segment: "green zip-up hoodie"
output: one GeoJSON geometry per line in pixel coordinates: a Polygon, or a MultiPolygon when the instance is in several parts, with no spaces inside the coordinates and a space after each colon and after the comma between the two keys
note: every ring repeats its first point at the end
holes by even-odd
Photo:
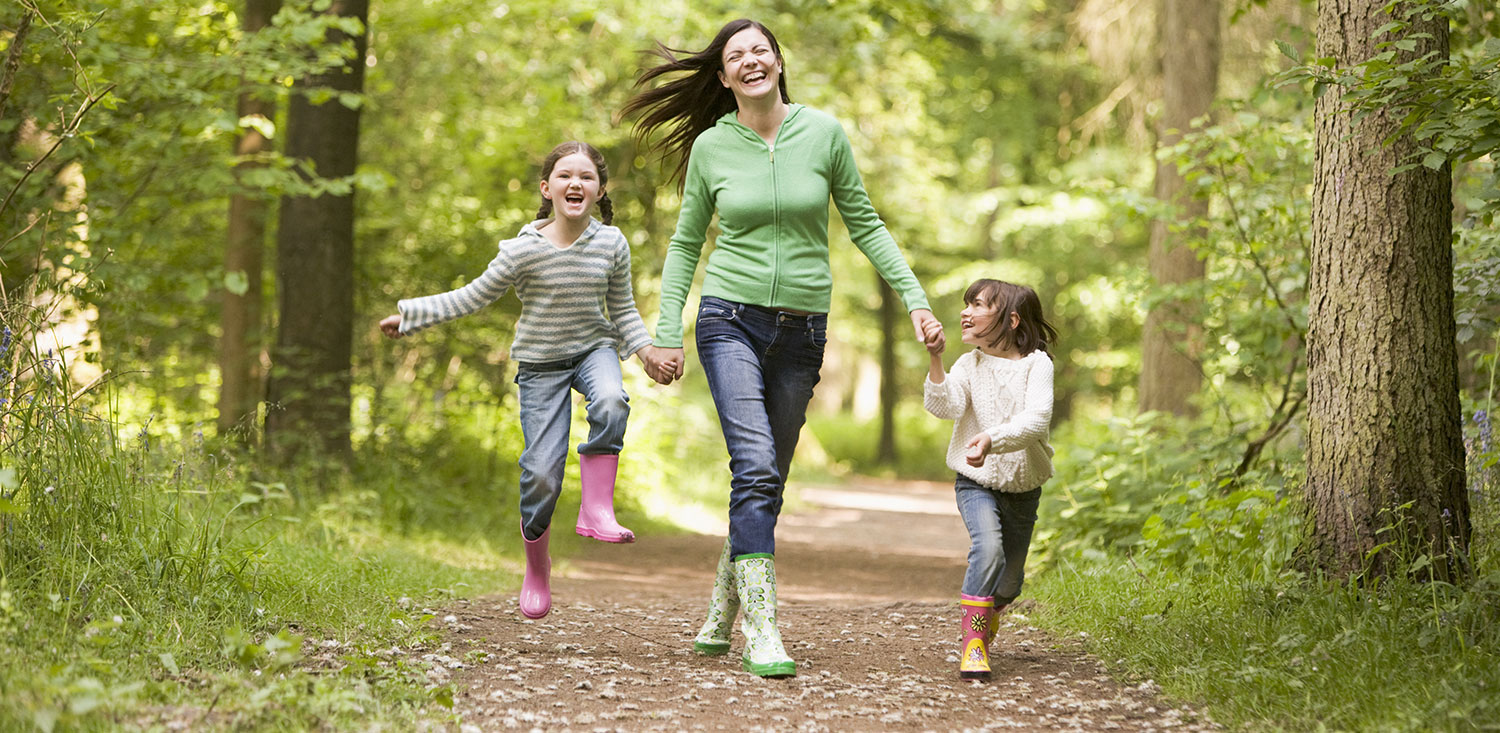
{"type": "Polygon", "coordinates": [[[661,307],[654,344],[663,348],[683,346],[682,313],[714,211],[718,211],[720,232],[708,260],[702,294],[753,305],[818,312],[829,310],[832,286],[828,246],[828,201],[831,196],[853,241],[898,294],[909,311],[929,307],[922,288],[870,202],[855,163],[848,138],[839,122],[828,114],[793,103],[771,147],[730,111],[697,137],[690,152],[679,219],[663,268],[661,307]]]}

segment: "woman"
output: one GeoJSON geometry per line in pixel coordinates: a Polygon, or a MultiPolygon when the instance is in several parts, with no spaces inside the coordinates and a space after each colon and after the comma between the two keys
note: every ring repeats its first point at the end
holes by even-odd
{"type": "Polygon", "coordinates": [[[707,266],[696,327],[697,348],[721,422],[732,471],[728,537],[719,562],[708,618],[694,645],[705,654],[727,653],[734,615],[743,607],[744,669],[762,677],[794,676],[796,663],[786,654],[777,628],[774,531],[792,456],[822,361],[832,280],[828,259],[828,201],[831,196],[854,242],[906,304],[918,337],[932,347],[943,343],[942,327],[929,310],[924,293],[865,193],[846,133],[834,117],[790,102],[782,55],[773,34],[759,22],[741,19],[725,25],[706,49],[690,55],[659,46],[664,63],[643,71],[638,86],[680,71],[684,75],[639,93],[626,104],[624,114],[640,114],[636,132],[641,141],[666,128],[655,148],[664,156],[678,158],[675,176],[683,186],[683,207],[663,267],[661,309],[654,342],[665,362],[678,365],[675,371],[651,375],[661,381],[682,375],[682,313],[712,217],[718,212],[720,232],[707,266]]]}

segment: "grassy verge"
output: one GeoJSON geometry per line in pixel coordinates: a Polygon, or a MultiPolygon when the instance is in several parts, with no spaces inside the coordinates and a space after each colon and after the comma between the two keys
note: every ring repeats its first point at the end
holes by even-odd
{"type": "MultiPolygon", "coordinates": [[[[107,730],[169,726],[246,730],[410,729],[447,718],[453,689],[421,654],[440,644],[438,610],[450,599],[514,589],[523,567],[517,522],[515,461],[521,439],[514,415],[459,407],[441,429],[422,424],[394,438],[365,434],[352,469],[307,468],[271,473],[189,428],[118,423],[119,403],[70,394],[56,360],[10,354],[13,364],[0,383],[0,667],[0,730],[107,730]]],[[[640,532],[664,533],[723,502],[722,461],[702,457],[722,448],[716,430],[698,429],[713,413],[679,405],[673,393],[640,391],[621,475],[620,515],[640,532]],[[650,431],[654,414],[675,416],[672,431],[650,431]]],[[[577,507],[577,467],[571,462],[556,521],[570,523],[577,507]]],[[[553,555],[563,559],[582,541],[559,532],[553,555]]]]}
{"type": "Polygon", "coordinates": [[[1195,704],[1232,730],[1500,730],[1500,489],[1496,447],[1490,441],[1486,414],[1477,411],[1471,423],[1469,480],[1474,539],[1469,552],[1475,576],[1462,587],[1398,577],[1362,584],[1318,580],[1292,570],[1304,516],[1296,489],[1297,464],[1272,456],[1276,471],[1250,474],[1231,492],[1203,476],[1223,475],[1225,453],[1199,430],[1121,421],[1101,426],[1070,426],[1061,434],[1057,478],[1048,486],[1033,547],[1036,562],[1025,592],[1040,602],[1035,621],[1061,635],[1087,634],[1087,644],[1113,671],[1130,681],[1153,679],[1169,696],[1195,704]]]}
{"type": "Polygon", "coordinates": [[[1492,574],[1464,590],[1438,584],[1418,585],[1398,581],[1366,592],[1336,583],[1251,584],[1231,575],[1192,573],[1175,579],[1147,565],[1138,568],[1105,562],[1062,565],[1038,578],[1030,588],[1043,607],[1037,620],[1052,630],[1067,634],[1088,633],[1091,649],[1115,671],[1132,679],[1153,678],[1168,695],[1200,705],[1217,721],[1229,727],[1262,730],[1493,730],[1500,722],[1500,576],[1492,574]]]}

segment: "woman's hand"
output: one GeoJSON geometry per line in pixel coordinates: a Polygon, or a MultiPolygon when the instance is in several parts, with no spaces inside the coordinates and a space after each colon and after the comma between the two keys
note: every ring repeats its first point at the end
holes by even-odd
{"type": "Polygon", "coordinates": [[[941,353],[945,347],[945,337],[942,325],[929,309],[917,309],[909,312],[917,337],[931,353],[941,353]]]}
{"type": "Polygon", "coordinates": [[[398,339],[403,336],[400,331],[400,326],[402,319],[401,315],[397,314],[386,317],[379,322],[379,328],[388,338],[398,339]]]}
{"type": "Polygon", "coordinates": [[[667,385],[682,375],[683,349],[674,349],[662,348],[651,345],[647,345],[636,352],[647,375],[660,384],[667,385]]]}

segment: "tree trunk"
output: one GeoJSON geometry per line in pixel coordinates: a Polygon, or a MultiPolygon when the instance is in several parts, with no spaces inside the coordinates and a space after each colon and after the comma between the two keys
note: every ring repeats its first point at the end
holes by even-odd
{"type": "Polygon", "coordinates": [[[877,446],[876,463],[890,465],[898,461],[898,452],[895,440],[895,409],[899,400],[897,376],[899,370],[896,355],[896,346],[899,315],[903,309],[899,297],[889,285],[877,274],[878,288],[881,296],[880,307],[881,340],[880,361],[880,433],[877,446]]]}
{"type": "MultiPolygon", "coordinates": [[[[1165,0],[1158,43],[1162,46],[1163,113],[1158,130],[1158,149],[1175,145],[1190,128],[1192,120],[1209,112],[1216,93],[1220,55],[1220,0],[1165,0]]],[[[1140,410],[1189,415],[1197,411],[1190,401],[1201,384],[1201,369],[1197,358],[1199,330],[1186,302],[1169,300],[1158,303],[1149,312],[1143,329],[1140,410]]],[[[1155,196],[1175,207],[1173,216],[1152,222],[1148,260],[1150,273],[1157,286],[1177,285],[1202,279],[1206,269],[1187,243],[1201,236],[1201,230],[1176,225],[1206,215],[1208,201],[1186,190],[1175,160],[1158,161],[1155,182],[1155,196]]]]}
{"type": "MultiPolygon", "coordinates": [[[[268,398],[266,437],[275,456],[288,462],[308,449],[336,459],[346,459],[350,451],[350,375],[352,343],[354,251],[354,195],[284,196],[280,209],[276,268],[279,320],[268,398]]],[[[353,175],[356,167],[359,113],[334,98],[321,105],[311,104],[305,94],[293,94],[287,116],[286,155],[309,164],[319,177],[333,178],[353,175]]],[[[362,88],[367,34],[351,39],[338,31],[329,31],[333,42],[354,41],[355,51],[344,67],[298,82],[300,89],[329,88],[339,92],[359,92],[362,88]]],[[[367,22],[369,0],[335,0],[326,12],[367,22]]]]}
{"type": "MultiPolygon", "coordinates": [[[[1307,495],[1313,522],[1309,559],[1335,576],[1384,576],[1425,555],[1434,563],[1419,574],[1451,580],[1463,574],[1459,564],[1470,538],[1457,376],[1452,267],[1450,170],[1420,167],[1394,176],[1391,168],[1409,160],[1416,147],[1408,136],[1384,144],[1397,128],[1398,118],[1384,110],[1356,121],[1335,92],[1317,100],[1312,252],[1309,290],[1307,495]]],[[[1359,63],[1376,54],[1374,32],[1392,18],[1380,10],[1386,0],[1320,0],[1316,55],[1335,58],[1340,68],[1359,63]]],[[[1415,22],[1408,34],[1418,45],[1404,60],[1432,51],[1448,56],[1448,25],[1439,14],[1430,22],[1415,22]]]]}
{"type": "MultiPolygon", "coordinates": [[[[243,273],[247,289],[240,295],[227,290],[222,293],[221,330],[219,361],[221,375],[217,427],[220,434],[250,437],[261,395],[260,371],[263,254],[269,203],[265,198],[241,191],[230,198],[225,259],[225,274],[243,273]]],[[[246,0],[242,27],[247,36],[269,25],[280,6],[280,0],[246,0]]],[[[239,118],[257,116],[270,120],[275,116],[275,104],[246,91],[239,96],[237,113],[239,118]]],[[[271,149],[270,141],[254,127],[243,130],[234,143],[235,154],[252,157],[271,149]]],[[[237,166],[240,173],[263,165],[253,160],[237,166]]]]}

